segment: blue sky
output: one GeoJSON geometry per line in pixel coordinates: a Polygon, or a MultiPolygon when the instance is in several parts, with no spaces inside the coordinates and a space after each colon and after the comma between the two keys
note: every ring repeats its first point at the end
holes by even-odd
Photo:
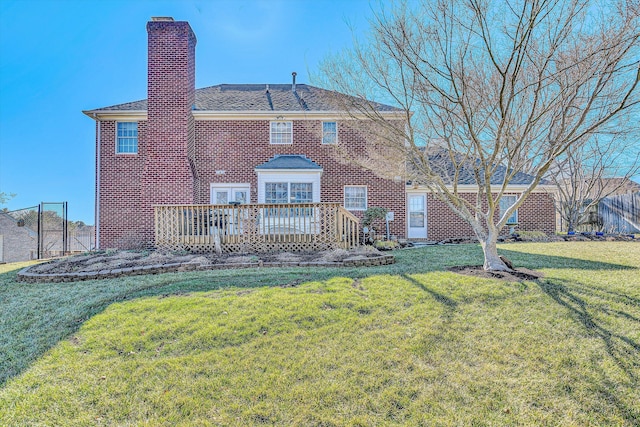
{"type": "Polygon", "coordinates": [[[94,224],[95,144],[95,123],[80,111],[146,98],[147,37],[146,22],[153,16],[171,16],[178,20],[189,20],[198,40],[196,54],[196,87],[202,87],[224,83],[290,83],[292,70],[298,72],[297,83],[309,83],[309,74],[326,55],[352,45],[353,35],[365,31],[371,6],[368,0],[277,0],[253,1],[187,0],[179,1],[157,0],[83,0],[0,0],[0,191],[18,194],[6,205],[10,210],[37,205],[40,201],[69,201],[69,219],[94,224]]]}

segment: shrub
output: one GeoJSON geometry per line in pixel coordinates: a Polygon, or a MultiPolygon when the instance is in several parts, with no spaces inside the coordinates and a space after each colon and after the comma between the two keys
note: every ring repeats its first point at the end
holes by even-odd
{"type": "Polygon", "coordinates": [[[532,242],[548,241],[549,239],[546,233],[539,231],[518,231],[517,234],[518,238],[523,241],[534,241],[532,242]]]}
{"type": "Polygon", "coordinates": [[[376,226],[379,221],[380,221],[384,224],[388,211],[386,208],[376,207],[371,207],[366,210],[364,214],[362,223],[364,227],[379,229],[376,226]]]}
{"type": "Polygon", "coordinates": [[[397,241],[390,241],[376,240],[373,245],[376,249],[381,250],[392,250],[398,248],[399,244],[397,241]]]}

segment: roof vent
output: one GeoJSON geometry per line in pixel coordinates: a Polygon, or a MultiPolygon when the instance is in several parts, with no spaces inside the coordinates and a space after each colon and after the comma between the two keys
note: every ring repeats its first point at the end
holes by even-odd
{"type": "Polygon", "coordinates": [[[266,84],[266,93],[269,93],[269,84],[266,84]]]}
{"type": "Polygon", "coordinates": [[[164,21],[173,22],[174,20],[174,18],[172,17],[152,17],[151,20],[154,21],[164,21]]]}
{"type": "Polygon", "coordinates": [[[296,78],[297,74],[294,70],[294,72],[292,72],[292,92],[295,92],[296,90],[296,78]]]}

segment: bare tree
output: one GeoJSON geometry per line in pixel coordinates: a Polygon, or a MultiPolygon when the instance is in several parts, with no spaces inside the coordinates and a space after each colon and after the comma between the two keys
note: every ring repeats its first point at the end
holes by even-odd
{"type": "Polygon", "coordinates": [[[636,0],[597,3],[586,0],[426,0],[421,3],[396,3],[374,15],[368,40],[325,60],[320,69],[320,85],[351,96],[336,98],[337,108],[346,110],[350,124],[368,132],[368,151],[360,156],[352,156],[351,160],[380,173],[395,173],[390,166],[405,162],[407,179],[426,187],[472,227],[483,248],[486,270],[509,270],[497,254],[497,238],[508,219],[547,174],[556,159],[572,147],[578,147],[603,133],[614,135],[618,129],[637,125],[639,69],[639,6],[636,0]],[[526,188],[506,211],[500,211],[500,201],[508,187],[522,172],[531,175],[526,188]],[[392,117],[370,99],[399,106],[392,117]],[[471,196],[460,185],[463,175],[472,180],[475,190],[471,196]]]}
{"type": "Polygon", "coordinates": [[[11,199],[16,196],[16,194],[1,192],[0,193],[0,205],[2,205],[9,201],[11,199]]]}
{"type": "Polygon", "coordinates": [[[549,178],[556,186],[556,208],[568,232],[572,232],[581,224],[593,222],[594,218],[590,218],[590,214],[602,199],[624,190],[631,183],[629,179],[640,170],[640,149],[636,138],[640,125],[634,135],[615,135],[603,138],[596,137],[584,145],[567,149],[563,155],[556,158],[550,170],[549,178]]]}

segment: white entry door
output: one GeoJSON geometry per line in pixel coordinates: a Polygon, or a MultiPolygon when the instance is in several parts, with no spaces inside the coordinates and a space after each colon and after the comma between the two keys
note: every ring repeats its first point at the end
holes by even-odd
{"type": "Polygon", "coordinates": [[[408,234],[408,238],[427,238],[426,199],[425,195],[408,195],[408,215],[409,221],[408,234]]]}
{"type": "Polygon", "coordinates": [[[250,199],[249,191],[250,189],[250,184],[211,184],[211,204],[227,204],[233,202],[239,202],[243,204],[249,203],[250,199]]]}

